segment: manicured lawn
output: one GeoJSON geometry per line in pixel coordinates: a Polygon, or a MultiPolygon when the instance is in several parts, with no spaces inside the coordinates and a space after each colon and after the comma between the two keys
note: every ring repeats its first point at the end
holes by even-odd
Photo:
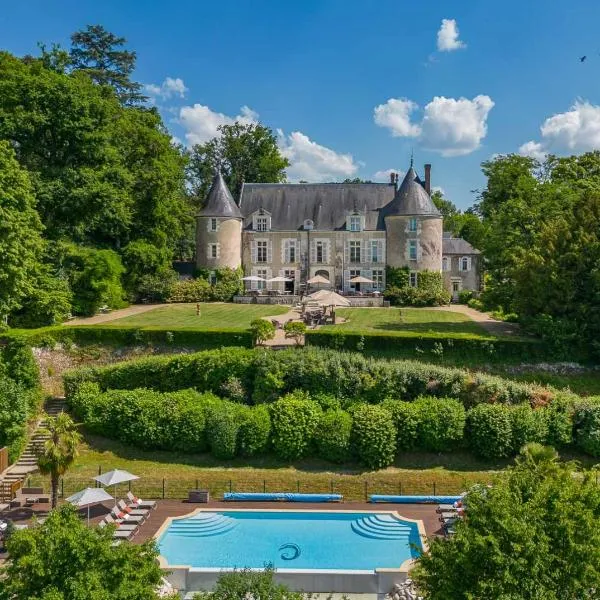
{"type": "Polygon", "coordinates": [[[471,337],[474,335],[489,338],[493,337],[478,324],[470,319],[467,315],[450,311],[391,307],[393,308],[351,308],[337,309],[336,314],[341,317],[346,318],[347,322],[334,326],[341,330],[367,334],[372,332],[403,335],[409,332],[412,334],[416,333],[431,334],[441,333],[459,336],[463,335],[471,337]]]}
{"type": "Polygon", "coordinates": [[[159,307],[150,311],[118,319],[100,324],[99,327],[108,327],[115,326],[130,327],[181,328],[199,330],[246,329],[254,319],[267,316],[274,316],[288,312],[290,307],[275,305],[246,305],[226,303],[201,303],[201,316],[196,315],[196,304],[175,304],[159,307]]]}

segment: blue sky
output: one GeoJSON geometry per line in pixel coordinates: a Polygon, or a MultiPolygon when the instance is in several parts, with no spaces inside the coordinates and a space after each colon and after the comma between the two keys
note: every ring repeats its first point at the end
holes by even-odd
{"type": "Polygon", "coordinates": [[[185,143],[207,139],[219,124],[240,116],[248,120],[258,119],[278,132],[281,148],[292,161],[291,180],[330,181],[356,176],[385,178],[384,170],[407,168],[412,147],[418,169],[431,161],[433,185],[441,186],[448,197],[463,209],[474,202],[473,190],[484,185],[479,163],[497,153],[520,152],[541,156],[547,151],[567,155],[600,147],[600,1],[576,0],[561,3],[544,0],[463,1],[343,0],[222,0],[218,2],[146,0],[72,0],[4,2],[0,14],[0,47],[16,54],[36,53],[36,42],[68,44],[69,33],[96,22],[128,39],[128,46],[139,54],[135,79],[148,85],[173,135],[185,143]]]}

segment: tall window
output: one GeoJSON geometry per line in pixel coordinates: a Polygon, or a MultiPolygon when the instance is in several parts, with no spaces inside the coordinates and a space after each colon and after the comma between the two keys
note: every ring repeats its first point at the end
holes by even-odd
{"type": "Polygon", "coordinates": [[[383,281],[384,283],[383,276],[383,270],[381,269],[376,269],[372,271],[372,275],[371,278],[373,281],[373,288],[377,290],[382,290],[383,288],[383,281]]]}
{"type": "Polygon", "coordinates": [[[409,275],[409,285],[412,287],[417,287],[418,283],[417,272],[412,271],[409,275]]]}
{"type": "Polygon", "coordinates": [[[218,227],[218,222],[217,218],[211,218],[210,221],[210,231],[215,232],[217,231],[218,227]]]}
{"type": "Polygon", "coordinates": [[[257,246],[257,262],[267,262],[267,246],[268,242],[266,241],[258,241],[256,242],[257,246]]]}
{"type": "Polygon", "coordinates": [[[350,231],[357,232],[361,230],[361,217],[359,216],[350,216],[350,231]]]}
{"type": "Polygon", "coordinates": [[[361,241],[349,241],[350,257],[350,262],[355,263],[361,263],[361,241]]]}
{"type": "Polygon", "coordinates": [[[417,219],[415,218],[410,218],[409,221],[409,231],[414,232],[418,231],[417,230],[417,219]]]}
{"type": "Polygon", "coordinates": [[[316,261],[317,263],[321,263],[325,262],[325,255],[324,242],[322,241],[317,241],[315,246],[316,252],[316,261]]]}
{"type": "Polygon", "coordinates": [[[461,270],[464,271],[468,271],[469,269],[469,261],[468,257],[462,257],[461,260],[461,270]]]}
{"type": "Polygon", "coordinates": [[[289,244],[289,254],[288,258],[289,258],[288,262],[291,263],[295,263],[296,261],[296,245],[294,240],[291,240],[289,244]]]}
{"type": "Polygon", "coordinates": [[[264,216],[260,216],[256,217],[256,230],[259,231],[267,231],[268,229],[268,217],[264,216]]]}
{"type": "Polygon", "coordinates": [[[267,270],[265,269],[258,269],[256,270],[256,274],[259,278],[260,277],[265,281],[258,281],[256,282],[257,286],[258,287],[256,288],[261,290],[265,288],[266,284],[267,274],[267,270]]]}
{"type": "Polygon", "coordinates": [[[442,271],[448,271],[450,270],[449,263],[449,258],[447,257],[443,257],[442,262],[442,271]]]}
{"type": "Polygon", "coordinates": [[[409,259],[412,260],[417,260],[417,241],[415,240],[410,240],[409,243],[409,259]]]}
{"type": "Polygon", "coordinates": [[[372,263],[377,263],[381,262],[382,257],[380,256],[379,247],[379,242],[376,240],[372,240],[370,243],[370,259],[372,263]]]}
{"type": "MultiPolygon", "coordinates": [[[[357,270],[351,270],[349,271],[349,275],[350,279],[352,279],[361,275],[361,273],[360,269],[355,269],[357,270]]],[[[354,288],[360,287],[360,284],[356,284],[350,283],[350,286],[354,288]]]]}
{"type": "Polygon", "coordinates": [[[218,244],[212,243],[213,244],[209,244],[209,257],[213,259],[214,259],[218,258],[218,244]]]}

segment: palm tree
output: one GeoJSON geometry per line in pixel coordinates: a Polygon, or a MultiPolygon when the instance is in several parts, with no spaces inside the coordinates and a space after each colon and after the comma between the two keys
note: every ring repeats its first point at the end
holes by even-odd
{"type": "Polygon", "coordinates": [[[51,485],[51,505],[54,509],[57,504],[59,480],[73,463],[78,454],[77,447],[81,440],[81,436],[77,430],[74,422],[67,413],[62,412],[55,417],[46,417],[47,426],[39,432],[49,436],[39,453],[37,461],[40,472],[44,475],[50,475],[51,485]]]}
{"type": "Polygon", "coordinates": [[[555,466],[558,460],[559,455],[553,447],[543,445],[535,442],[525,444],[522,448],[519,455],[516,460],[517,463],[522,464],[528,464],[537,469],[549,469],[555,466]]]}

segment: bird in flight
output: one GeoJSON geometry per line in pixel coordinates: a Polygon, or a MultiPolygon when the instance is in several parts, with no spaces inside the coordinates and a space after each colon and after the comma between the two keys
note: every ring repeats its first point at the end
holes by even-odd
{"type": "Polygon", "coordinates": [[[580,58],[579,60],[581,60],[579,61],[583,63],[587,58],[587,56],[585,55],[581,57],[580,58]]]}

